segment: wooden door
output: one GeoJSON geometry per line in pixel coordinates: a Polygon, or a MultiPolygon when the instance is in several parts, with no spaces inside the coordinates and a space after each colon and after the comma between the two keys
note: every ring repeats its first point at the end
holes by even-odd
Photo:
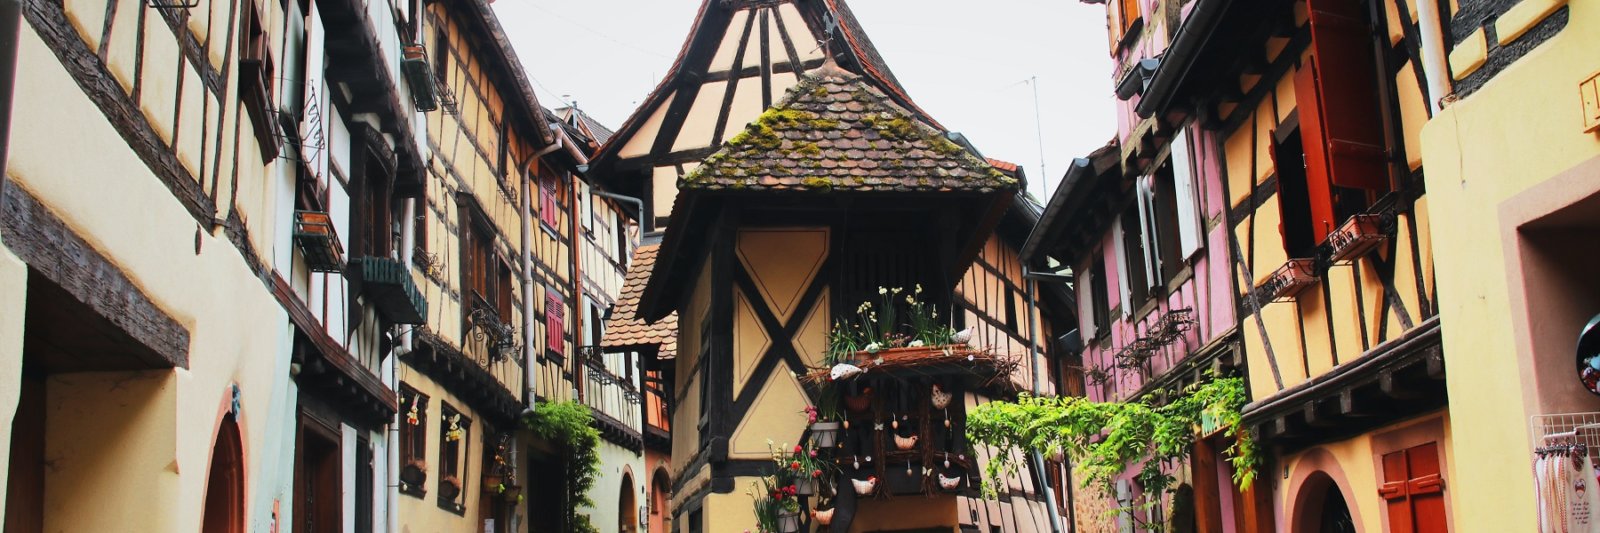
{"type": "Polygon", "coordinates": [[[293,514],[294,520],[292,531],[296,533],[330,533],[342,531],[341,454],[337,434],[322,424],[303,418],[299,431],[296,462],[293,514]]]}
{"type": "Polygon", "coordinates": [[[216,436],[206,487],[202,531],[206,533],[242,533],[244,529],[244,506],[245,476],[241,437],[235,418],[230,415],[223,419],[216,436]]]}
{"type": "Polygon", "coordinates": [[[1439,454],[1436,441],[1384,455],[1382,458],[1384,481],[1378,492],[1385,501],[1390,533],[1442,533],[1448,531],[1444,500],[1444,484],[1441,474],[1439,454]]]}

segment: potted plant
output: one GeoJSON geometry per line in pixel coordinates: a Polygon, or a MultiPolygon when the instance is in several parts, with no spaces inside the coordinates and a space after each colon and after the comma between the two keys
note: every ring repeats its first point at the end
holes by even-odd
{"type": "Polygon", "coordinates": [[[833,465],[823,457],[819,457],[818,449],[795,445],[792,456],[786,458],[776,457],[780,474],[778,478],[781,484],[786,481],[791,482],[799,495],[810,495],[815,494],[825,477],[832,473],[833,465]]]}
{"type": "Polygon", "coordinates": [[[461,483],[459,479],[454,476],[446,476],[441,478],[439,498],[448,501],[454,501],[460,495],[461,489],[461,483]]]}
{"type": "Polygon", "coordinates": [[[500,474],[486,472],[482,477],[483,490],[486,492],[498,493],[503,492],[504,488],[503,482],[504,478],[500,474]]]}
{"type": "Polygon", "coordinates": [[[758,522],[759,531],[770,533],[796,533],[799,529],[799,502],[793,485],[780,486],[775,475],[761,478],[759,487],[752,483],[752,491],[746,493],[752,496],[754,513],[758,522]]]}
{"type": "Polygon", "coordinates": [[[425,483],[427,475],[427,465],[422,459],[414,459],[403,466],[400,475],[400,480],[407,485],[414,487],[420,487],[425,483]]]}
{"type": "Polygon", "coordinates": [[[519,485],[506,485],[508,486],[503,486],[500,495],[504,501],[511,503],[515,503],[520,501],[522,494],[524,488],[519,485]]]}
{"type": "Polygon", "coordinates": [[[805,410],[808,420],[814,445],[818,448],[830,448],[836,445],[838,441],[838,434],[841,428],[841,423],[833,420],[837,417],[836,407],[837,398],[831,389],[822,391],[823,399],[819,404],[825,405],[823,409],[808,406],[805,410]]]}

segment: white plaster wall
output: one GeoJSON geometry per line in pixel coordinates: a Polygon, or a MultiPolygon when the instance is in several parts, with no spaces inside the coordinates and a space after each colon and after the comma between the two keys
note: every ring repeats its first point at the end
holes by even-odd
{"type": "MultiPolygon", "coordinates": [[[[23,333],[26,295],[27,266],[5,246],[0,238],[0,457],[10,457],[10,445],[12,425],[19,399],[22,359],[23,333]]],[[[0,501],[5,501],[8,469],[0,468],[0,501]]],[[[5,508],[0,505],[0,523],[4,522],[5,508]]],[[[0,188],[6,187],[5,181],[0,181],[0,188]]]]}
{"type": "Polygon", "coordinates": [[[631,473],[635,508],[647,502],[647,492],[640,492],[640,488],[645,485],[640,479],[646,479],[643,456],[603,439],[600,450],[601,470],[589,494],[595,506],[579,511],[589,515],[593,524],[603,533],[615,533],[619,531],[619,504],[625,471],[631,473]]]}

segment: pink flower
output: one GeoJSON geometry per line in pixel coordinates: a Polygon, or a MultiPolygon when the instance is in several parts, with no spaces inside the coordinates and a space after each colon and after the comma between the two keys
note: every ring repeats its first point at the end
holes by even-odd
{"type": "Polygon", "coordinates": [[[809,452],[809,456],[815,458],[817,455],[817,451],[815,450],[810,450],[809,452]]]}

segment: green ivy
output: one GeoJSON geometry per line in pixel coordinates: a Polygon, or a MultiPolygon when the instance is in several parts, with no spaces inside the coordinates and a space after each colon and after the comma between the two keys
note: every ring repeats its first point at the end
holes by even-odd
{"type": "Polygon", "coordinates": [[[567,498],[566,521],[574,532],[581,533],[595,530],[586,515],[578,515],[577,510],[582,507],[594,505],[588,494],[599,473],[599,455],[600,433],[592,424],[593,418],[588,407],[579,402],[570,401],[536,403],[531,416],[524,418],[523,423],[537,436],[553,443],[565,454],[563,461],[567,468],[566,485],[567,498]]]}
{"type": "Polygon", "coordinates": [[[1024,395],[1015,402],[994,402],[975,407],[966,418],[969,440],[1001,450],[985,466],[985,493],[992,495],[997,481],[1016,472],[1021,454],[1009,453],[1020,449],[1047,453],[1064,452],[1072,458],[1085,487],[1098,482],[1110,493],[1118,476],[1133,466],[1139,469],[1135,480],[1149,495],[1174,491],[1175,479],[1166,472],[1186,460],[1200,428],[1221,429],[1226,437],[1235,438],[1225,452],[1234,468],[1233,483],[1247,490],[1255,480],[1261,455],[1248,431],[1243,430],[1240,410],[1249,401],[1243,378],[1222,378],[1188,387],[1164,405],[1152,405],[1143,401],[1115,402],[1095,402],[1079,397],[1053,398],[1024,395]]]}

